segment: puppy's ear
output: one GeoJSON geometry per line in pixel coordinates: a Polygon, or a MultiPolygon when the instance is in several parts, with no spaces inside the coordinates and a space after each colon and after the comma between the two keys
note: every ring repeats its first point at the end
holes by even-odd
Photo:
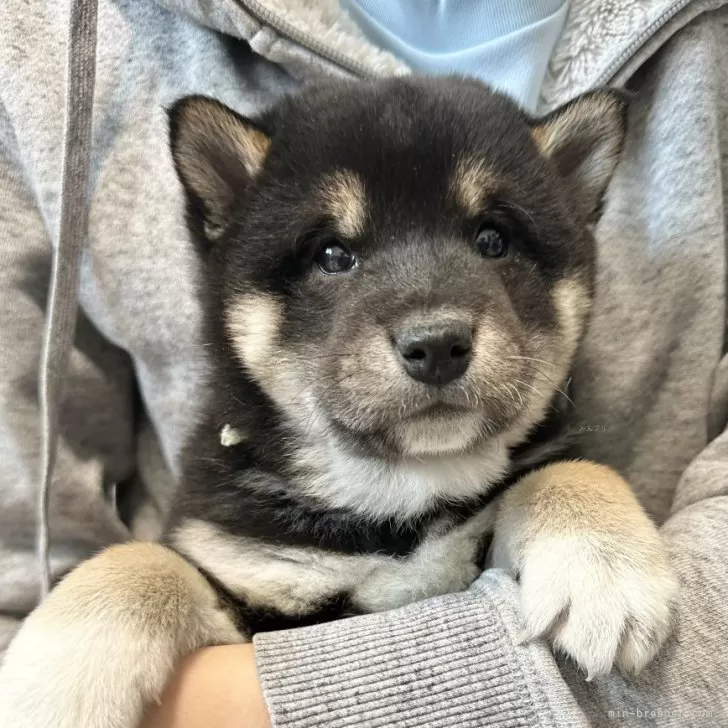
{"type": "Polygon", "coordinates": [[[532,135],[541,153],[553,162],[562,177],[566,179],[577,198],[577,204],[589,223],[595,222],[599,217],[602,199],[619,159],[626,131],[627,97],[619,92],[610,90],[598,90],[581,96],[534,123],[532,135]]]}
{"type": "Polygon", "coordinates": [[[252,121],[243,117],[224,105],[212,99],[200,96],[190,96],[178,101],[169,111],[171,149],[177,172],[187,194],[189,223],[208,245],[212,245],[224,232],[229,222],[233,206],[261,169],[270,145],[270,137],[252,121]]]}

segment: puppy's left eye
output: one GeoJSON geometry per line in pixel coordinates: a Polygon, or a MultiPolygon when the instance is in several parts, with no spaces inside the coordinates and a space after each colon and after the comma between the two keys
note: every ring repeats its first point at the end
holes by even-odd
{"type": "Polygon", "coordinates": [[[509,247],[509,241],[507,231],[503,230],[500,226],[496,227],[493,223],[484,223],[478,230],[475,242],[478,252],[485,257],[492,258],[502,258],[508,253],[509,247]]]}
{"type": "Polygon", "coordinates": [[[347,272],[355,268],[358,262],[356,256],[343,245],[334,239],[328,239],[320,243],[317,248],[314,258],[315,262],[323,273],[333,275],[347,272]]]}

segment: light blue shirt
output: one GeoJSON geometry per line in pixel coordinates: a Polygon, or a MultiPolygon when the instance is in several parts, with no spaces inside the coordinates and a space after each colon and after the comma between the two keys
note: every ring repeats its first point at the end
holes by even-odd
{"type": "Polygon", "coordinates": [[[569,0],[407,0],[342,0],[342,4],[372,42],[402,59],[415,71],[433,74],[460,73],[477,77],[511,96],[530,112],[535,111],[551,53],[563,29],[568,11],[569,0]]]}

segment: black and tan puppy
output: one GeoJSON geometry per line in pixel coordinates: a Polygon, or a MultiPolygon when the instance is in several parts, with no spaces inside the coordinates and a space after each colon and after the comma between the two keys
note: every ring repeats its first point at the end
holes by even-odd
{"type": "Polygon", "coordinates": [[[289,99],[252,121],[209,99],[188,97],[171,110],[171,151],[187,195],[190,230],[200,251],[212,371],[207,412],[188,449],[185,472],[164,545],[132,544],[112,548],[73,571],[27,621],[11,647],[0,678],[0,704],[13,728],[134,728],[146,703],[158,696],[179,657],[204,645],[242,641],[258,630],[397,607],[413,600],[465,588],[477,577],[488,534],[493,534],[490,561],[520,576],[525,637],[547,637],[590,674],[643,668],[669,633],[677,589],[658,535],[624,481],[608,468],[584,462],[552,462],[561,440],[553,419],[585,327],[593,292],[595,249],[591,231],[623,141],[624,109],[619,96],[607,91],[585,95],[542,121],[531,121],[511,102],[474,81],[452,79],[321,85],[289,99]]]}

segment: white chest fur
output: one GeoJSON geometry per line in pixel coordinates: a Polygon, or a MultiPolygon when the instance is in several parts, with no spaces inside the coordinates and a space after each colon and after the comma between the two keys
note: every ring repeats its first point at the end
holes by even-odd
{"type": "Polygon", "coordinates": [[[364,555],[336,554],[312,548],[270,546],[253,539],[235,537],[206,522],[190,519],[180,525],[173,537],[174,546],[223,583],[233,594],[256,606],[268,606],[290,615],[302,614],[312,610],[325,599],[343,592],[350,594],[355,606],[367,612],[381,611],[404,605],[420,599],[464,589],[478,576],[478,568],[475,562],[482,537],[493,528],[494,508],[490,506],[466,522],[444,534],[431,534],[405,559],[376,554],[364,555]]]}
{"type": "Polygon", "coordinates": [[[364,457],[353,454],[336,442],[335,437],[300,448],[298,460],[302,473],[297,485],[315,499],[332,507],[356,512],[367,518],[412,518],[430,509],[435,502],[443,498],[460,500],[474,497],[482,493],[488,484],[495,483],[506,473],[509,463],[508,448],[497,438],[485,442],[473,452],[446,454],[435,457],[412,457],[393,462],[374,457],[364,457]]]}

